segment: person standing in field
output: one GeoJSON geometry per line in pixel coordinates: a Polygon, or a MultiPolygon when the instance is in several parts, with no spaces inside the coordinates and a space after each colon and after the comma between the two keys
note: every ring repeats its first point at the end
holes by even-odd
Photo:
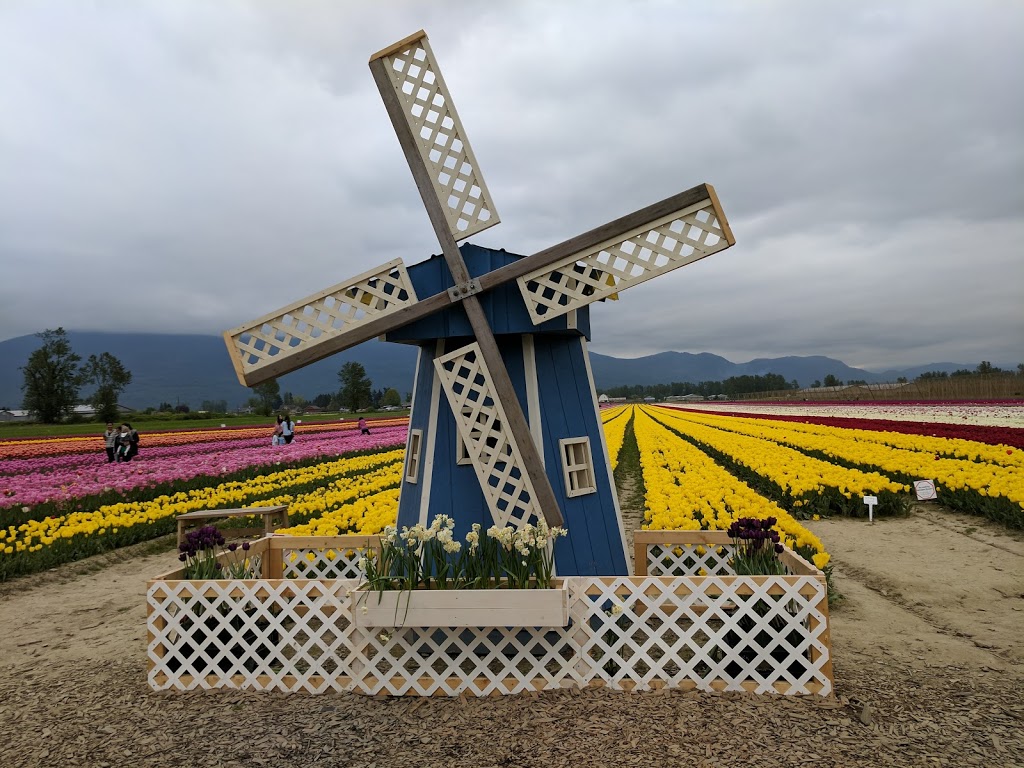
{"type": "Polygon", "coordinates": [[[285,444],[289,444],[292,442],[294,435],[294,427],[289,414],[285,414],[282,424],[282,434],[285,444]]]}
{"type": "Polygon", "coordinates": [[[106,431],[104,432],[105,448],[108,463],[114,462],[118,441],[118,430],[116,430],[112,422],[108,422],[106,426],[106,431]]]}
{"type": "Polygon", "coordinates": [[[138,431],[134,429],[130,423],[126,423],[129,435],[130,453],[130,458],[134,458],[139,452],[139,443],[140,439],[138,431]]]}
{"type": "Polygon", "coordinates": [[[367,425],[367,421],[364,417],[360,417],[358,422],[358,426],[362,435],[369,435],[370,431],[367,425]]]}

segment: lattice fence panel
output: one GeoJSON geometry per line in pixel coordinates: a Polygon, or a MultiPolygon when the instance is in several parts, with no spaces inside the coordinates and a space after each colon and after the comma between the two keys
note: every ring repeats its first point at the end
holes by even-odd
{"type": "Polygon", "coordinates": [[[360,630],[351,623],[353,592],[359,581],[154,582],[148,591],[149,683],[155,689],[232,688],[318,692],[342,690],[399,695],[480,695],[602,684],[614,689],[645,690],[660,686],[828,695],[832,689],[824,584],[815,577],[580,577],[570,578],[570,626],[563,628],[411,628],[360,630]]]}
{"type": "Polygon", "coordinates": [[[359,563],[366,553],[366,548],[310,548],[290,549],[286,547],[280,551],[283,559],[282,574],[284,578],[297,579],[362,579],[365,574],[359,563]]]}
{"type": "Polygon", "coordinates": [[[365,646],[361,649],[362,675],[353,681],[354,689],[367,694],[416,695],[458,695],[464,692],[479,696],[564,687],[581,682],[575,671],[577,652],[574,639],[561,628],[403,628],[367,633],[365,646]]]}
{"type": "Polygon", "coordinates": [[[149,684],[153,689],[234,688],[319,692],[348,689],[353,672],[355,641],[347,593],[359,584],[354,580],[251,581],[172,581],[152,583],[147,593],[149,644],[149,684]]]}
{"type": "Polygon", "coordinates": [[[648,544],[646,548],[647,556],[647,575],[652,576],[707,576],[736,575],[730,561],[736,548],[731,543],[718,545],[704,544],[648,544]]]}
{"type": "Polygon", "coordinates": [[[570,256],[519,278],[518,283],[533,321],[539,323],[583,307],[657,276],[694,262],[730,246],[718,219],[713,202],[710,198],[604,243],[570,256]]]}
{"type": "Polygon", "coordinates": [[[336,338],[369,322],[414,304],[417,298],[404,263],[398,259],[304,299],[227,333],[230,350],[243,374],[252,373],[271,363],[336,338]]]}
{"type": "Polygon", "coordinates": [[[518,527],[539,520],[539,510],[534,500],[536,498],[519,449],[511,432],[502,405],[495,392],[491,377],[476,342],[435,359],[434,363],[469,457],[476,473],[495,524],[499,526],[511,525],[518,527]]]}
{"type": "Polygon", "coordinates": [[[647,690],[663,684],[674,688],[689,682],[702,690],[749,690],[795,694],[832,692],[826,668],[829,658],[827,621],[817,606],[824,597],[824,585],[815,577],[788,577],[760,582],[756,577],[719,577],[635,578],[571,579],[570,616],[577,626],[582,658],[590,663],[581,673],[589,680],[598,680],[615,689],[647,690]]]}
{"type": "Polygon", "coordinates": [[[428,171],[435,193],[442,204],[450,231],[458,241],[500,222],[498,216],[448,89],[440,72],[427,38],[422,36],[403,49],[384,58],[384,63],[394,88],[403,106],[403,113],[410,126],[421,157],[428,171]]]}

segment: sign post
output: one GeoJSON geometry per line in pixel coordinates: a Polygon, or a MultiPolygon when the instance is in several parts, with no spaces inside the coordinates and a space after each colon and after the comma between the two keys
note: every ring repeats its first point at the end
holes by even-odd
{"type": "Polygon", "coordinates": [[[879,502],[876,496],[864,496],[863,499],[864,503],[868,506],[869,518],[869,522],[873,524],[873,510],[874,506],[879,502]]]}

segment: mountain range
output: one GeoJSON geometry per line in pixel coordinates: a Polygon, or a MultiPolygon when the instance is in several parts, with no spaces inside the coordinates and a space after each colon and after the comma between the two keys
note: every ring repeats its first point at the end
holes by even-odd
{"type": "MultiPolygon", "coordinates": [[[[198,408],[203,400],[227,400],[231,408],[243,404],[253,393],[238,383],[222,338],[214,335],[175,335],[68,331],[68,337],[73,350],[84,359],[107,351],[119,359],[132,373],[132,381],[121,397],[122,404],[139,409],[165,402],[198,408]]],[[[714,381],[736,376],[776,373],[805,387],[831,373],[841,380],[893,381],[901,375],[911,379],[926,371],[973,369],[977,363],[939,363],[877,373],[851,367],[839,360],[822,356],[796,356],[758,359],[739,364],[710,353],[665,352],[632,360],[591,353],[595,382],[598,389],[621,385],[714,381]]],[[[364,365],[375,389],[394,387],[404,396],[412,390],[416,347],[372,341],[313,364],[279,379],[281,390],[308,398],[338,390],[338,372],[345,361],[357,361],[364,365]]],[[[21,408],[23,373],[19,370],[42,341],[30,334],[0,342],[0,408],[21,408]]]]}

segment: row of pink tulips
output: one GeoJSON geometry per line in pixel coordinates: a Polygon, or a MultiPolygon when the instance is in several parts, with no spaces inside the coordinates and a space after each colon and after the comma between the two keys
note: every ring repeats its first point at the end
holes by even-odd
{"type": "MultiPolygon", "coordinates": [[[[49,437],[27,437],[14,440],[0,440],[0,459],[22,459],[49,456],[76,454],[103,447],[102,427],[98,425],[97,434],[87,436],[49,437]]],[[[151,447],[158,446],[186,445],[196,441],[224,440],[228,441],[244,437],[258,437],[270,434],[274,423],[269,419],[266,425],[237,427],[233,429],[189,428],[145,433],[145,444],[151,447]]],[[[307,433],[323,431],[332,432],[342,429],[356,430],[356,422],[350,420],[343,422],[306,422],[301,425],[301,433],[307,433]]],[[[368,419],[372,427],[394,426],[407,423],[407,417],[392,419],[368,419]]]]}
{"type": "MultiPolygon", "coordinates": [[[[0,476],[50,472],[60,469],[66,470],[87,468],[91,470],[107,463],[107,456],[101,441],[97,440],[97,445],[89,447],[88,452],[59,456],[45,456],[34,458],[0,460],[0,476]]],[[[194,455],[198,453],[224,452],[269,446],[270,438],[262,435],[258,437],[244,437],[234,440],[201,440],[202,433],[196,433],[197,440],[191,443],[169,446],[141,447],[139,457],[134,461],[145,461],[194,455]]],[[[301,442],[322,439],[326,436],[337,437],[345,433],[341,430],[326,433],[303,433],[301,442]]],[[[4,483],[0,477],[0,487],[4,483]]],[[[348,431],[347,435],[356,434],[348,431]]]]}
{"type": "Polygon", "coordinates": [[[154,455],[159,449],[144,452],[131,463],[107,464],[104,455],[101,461],[87,466],[52,466],[49,471],[0,477],[0,508],[62,502],[113,491],[123,492],[136,488],[189,479],[199,476],[219,476],[244,470],[250,467],[296,462],[324,457],[328,458],[355,451],[368,450],[404,444],[407,428],[403,425],[374,429],[371,435],[363,435],[351,430],[306,434],[289,445],[274,447],[265,439],[260,439],[258,445],[233,448],[220,444],[213,447],[196,444],[163,456],[154,455]]]}

